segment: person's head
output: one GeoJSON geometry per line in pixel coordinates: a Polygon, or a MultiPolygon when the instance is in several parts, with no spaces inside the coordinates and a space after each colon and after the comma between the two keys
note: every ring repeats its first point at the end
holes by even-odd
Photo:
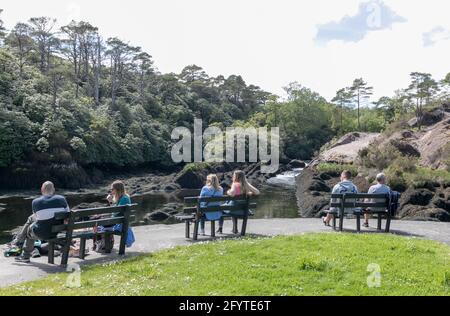
{"type": "Polygon", "coordinates": [[[114,199],[116,202],[119,201],[120,198],[126,194],[125,186],[123,182],[119,180],[115,181],[114,181],[111,186],[111,194],[113,195],[114,199]]]}
{"type": "Polygon", "coordinates": [[[238,170],[234,172],[233,177],[233,182],[235,182],[240,183],[241,187],[241,190],[242,194],[246,194],[249,192],[249,188],[245,173],[243,171],[239,170],[238,170]]]}
{"type": "Polygon", "coordinates": [[[341,174],[341,181],[343,181],[350,180],[352,176],[350,171],[346,170],[344,170],[341,174]]]}
{"type": "Polygon", "coordinates": [[[209,176],[208,174],[206,181],[206,185],[213,188],[217,190],[220,189],[220,185],[218,177],[214,174],[210,174],[209,176]]]}
{"type": "Polygon", "coordinates": [[[386,182],[386,175],[383,173],[379,173],[376,177],[376,181],[380,184],[385,184],[386,182]]]}
{"type": "Polygon", "coordinates": [[[55,191],[55,188],[53,183],[49,181],[47,181],[43,183],[41,187],[41,191],[42,195],[49,196],[54,195],[55,191]]]}

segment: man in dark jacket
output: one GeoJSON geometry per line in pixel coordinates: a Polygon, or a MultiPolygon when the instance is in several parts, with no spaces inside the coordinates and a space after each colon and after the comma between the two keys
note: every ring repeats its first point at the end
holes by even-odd
{"type": "Polygon", "coordinates": [[[53,225],[59,224],[54,218],[56,213],[65,212],[69,212],[68,204],[65,198],[59,195],[55,195],[54,183],[47,181],[42,185],[41,190],[42,196],[32,201],[32,208],[33,214],[29,218],[27,222],[16,237],[12,244],[24,244],[22,256],[16,257],[16,261],[25,263],[29,263],[34,246],[36,240],[47,240],[54,237],[51,231],[53,225]]]}

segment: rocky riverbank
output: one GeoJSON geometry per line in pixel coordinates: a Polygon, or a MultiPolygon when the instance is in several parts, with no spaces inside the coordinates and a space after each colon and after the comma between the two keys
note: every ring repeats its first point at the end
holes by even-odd
{"type": "Polygon", "coordinates": [[[417,128],[417,120],[412,120],[399,123],[395,130],[390,130],[380,135],[361,133],[351,133],[325,146],[313,163],[296,178],[296,191],[297,201],[301,215],[305,217],[321,217],[328,208],[331,191],[334,185],[339,182],[339,174],[342,169],[350,168],[355,175],[354,182],[361,192],[366,192],[374,180],[376,173],[383,171],[388,172],[388,179],[392,188],[402,193],[397,217],[400,219],[450,222],[450,184],[448,167],[450,147],[450,104],[423,114],[422,128],[417,128]],[[327,164],[329,170],[320,167],[327,164]]]}

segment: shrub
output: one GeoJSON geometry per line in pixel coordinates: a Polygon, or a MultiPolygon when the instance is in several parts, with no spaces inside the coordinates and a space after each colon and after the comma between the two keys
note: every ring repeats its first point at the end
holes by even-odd
{"type": "Polygon", "coordinates": [[[343,171],[346,170],[350,171],[353,177],[357,176],[358,172],[358,168],[354,165],[347,164],[327,163],[321,163],[316,167],[318,172],[322,173],[326,173],[330,175],[331,176],[336,176],[334,177],[340,176],[343,171]]]}
{"type": "Polygon", "coordinates": [[[410,157],[405,157],[401,156],[394,160],[391,164],[386,170],[386,174],[388,178],[388,183],[392,189],[401,192],[405,190],[411,184],[407,182],[406,173],[414,173],[416,170],[417,159],[413,159],[410,157]]]}
{"type": "Polygon", "coordinates": [[[212,166],[212,164],[207,162],[198,162],[196,163],[192,163],[186,164],[184,168],[183,167],[183,172],[192,172],[199,171],[207,169],[210,169],[212,166]]]}

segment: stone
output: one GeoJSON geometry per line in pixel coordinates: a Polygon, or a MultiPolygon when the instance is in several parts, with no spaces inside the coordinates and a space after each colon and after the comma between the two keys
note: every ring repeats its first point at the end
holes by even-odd
{"type": "Polygon", "coordinates": [[[290,166],[288,167],[295,169],[300,168],[304,168],[306,167],[306,163],[302,161],[298,160],[291,160],[288,165],[290,166]]]}
{"type": "Polygon", "coordinates": [[[433,198],[434,197],[434,193],[427,189],[408,189],[407,191],[403,193],[400,200],[400,204],[403,206],[408,204],[413,205],[423,206],[427,206],[433,198]]]}
{"type": "Polygon", "coordinates": [[[443,209],[434,207],[426,207],[414,205],[408,205],[401,209],[401,210],[397,215],[403,220],[439,221],[446,222],[450,222],[450,213],[443,209]]]}
{"type": "Polygon", "coordinates": [[[154,211],[144,216],[144,220],[147,221],[162,221],[166,220],[171,217],[171,215],[161,210],[156,210],[158,211],[154,211]]]}
{"type": "Polygon", "coordinates": [[[187,171],[183,171],[175,177],[174,182],[180,186],[181,188],[188,189],[196,189],[200,188],[204,185],[206,178],[206,174],[200,171],[194,171],[191,170],[187,171]]]}
{"type": "Polygon", "coordinates": [[[407,156],[416,157],[420,157],[421,155],[419,151],[414,146],[409,143],[405,141],[397,140],[391,140],[390,142],[402,155],[407,156]]]}
{"type": "Polygon", "coordinates": [[[175,191],[180,189],[180,186],[178,184],[172,183],[168,183],[170,184],[166,184],[162,186],[162,190],[165,191],[175,191]]]}
{"type": "Polygon", "coordinates": [[[324,182],[322,181],[315,180],[311,182],[312,183],[308,186],[308,190],[312,191],[323,192],[331,192],[331,188],[324,182]]]}

